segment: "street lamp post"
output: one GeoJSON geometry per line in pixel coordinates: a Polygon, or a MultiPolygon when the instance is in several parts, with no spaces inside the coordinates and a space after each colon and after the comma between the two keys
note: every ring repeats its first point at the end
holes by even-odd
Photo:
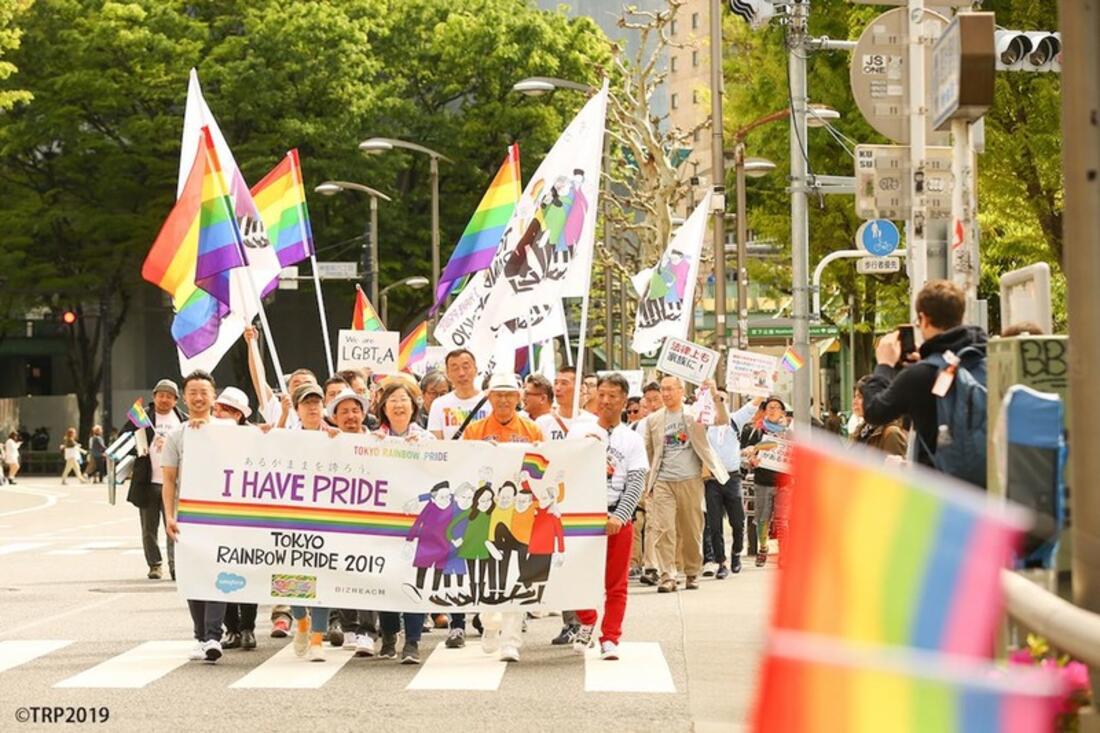
{"type": "Polygon", "coordinates": [[[736,228],[737,246],[736,250],[737,270],[737,348],[745,351],[748,347],[747,245],[747,213],[745,180],[747,175],[755,177],[764,175],[775,169],[775,164],[770,161],[759,158],[746,159],[743,137],[737,137],[735,151],[736,187],[736,228]]]}
{"type": "Polygon", "coordinates": [[[368,263],[368,291],[372,304],[376,304],[378,300],[379,265],[378,260],[378,199],[390,202],[391,198],[385,194],[373,188],[360,184],[344,181],[326,181],[315,187],[315,192],[328,196],[332,196],[343,190],[353,190],[365,193],[369,196],[370,204],[370,210],[368,263]]]}
{"type": "Polygon", "coordinates": [[[431,284],[434,293],[438,286],[440,271],[440,239],[439,216],[439,175],[438,164],[439,160],[454,162],[445,156],[429,148],[418,144],[391,138],[373,137],[359,143],[359,149],[369,154],[376,154],[398,148],[414,151],[428,155],[430,160],[431,206],[432,277],[431,284]]]}
{"type": "MultiPolygon", "coordinates": [[[[722,0],[710,0],[710,79],[712,108],[711,113],[713,190],[716,197],[712,201],[715,292],[715,350],[721,354],[725,352],[726,338],[726,271],[725,238],[725,178],[723,142],[723,110],[722,25],[722,0]]],[[[716,379],[721,386],[725,386],[725,373],[720,369],[716,379]]],[[[690,314],[693,324],[695,314],[690,314]]]]}
{"type": "Polygon", "coordinates": [[[419,289],[427,286],[430,284],[428,279],[422,276],[411,276],[402,279],[383,288],[380,293],[380,309],[382,321],[386,328],[389,328],[388,317],[388,297],[389,291],[398,287],[405,286],[415,289],[419,289]]]}

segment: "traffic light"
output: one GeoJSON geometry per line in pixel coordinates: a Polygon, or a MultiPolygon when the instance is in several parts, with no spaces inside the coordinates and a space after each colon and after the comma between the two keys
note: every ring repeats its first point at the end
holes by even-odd
{"type": "Polygon", "coordinates": [[[1002,71],[1061,72],[1062,47],[1060,33],[1040,32],[1028,32],[1004,29],[995,31],[996,69],[1002,71]]]}
{"type": "Polygon", "coordinates": [[[61,313],[60,317],[61,323],[67,326],[72,326],[77,322],[78,316],[74,310],[70,309],[66,309],[61,313]]]}

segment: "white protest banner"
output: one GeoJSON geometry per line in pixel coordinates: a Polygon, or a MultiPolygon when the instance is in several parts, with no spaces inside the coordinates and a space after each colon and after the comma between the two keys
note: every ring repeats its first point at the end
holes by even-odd
{"type": "Polygon", "coordinates": [[[727,356],[726,382],[728,391],[751,396],[767,396],[773,393],[774,383],[773,378],[777,370],[777,358],[770,355],[741,350],[730,349],[727,356]]]}
{"type": "Polygon", "coordinates": [[[713,395],[708,388],[702,388],[696,393],[695,408],[697,422],[708,426],[714,425],[717,415],[717,406],[713,395]]]}
{"type": "Polygon", "coordinates": [[[701,384],[713,375],[718,364],[719,354],[713,350],[679,338],[667,338],[658,358],[657,367],[659,371],[669,375],[677,376],[688,382],[701,384]]]}
{"type": "Polygon", "coordinates": [[[709,190],[689,217],[675,233],[656,267],[644,270],[631,278],[640,295],[631,347],[637,353],[644,354],[654,352],[667,337],[686,338],[693,309],[700,254],[710,215],[711,194],[709,190]]]}
{"type": "Polygon", "coordinates": [[[643,387],[644,373],[642,370],[603,370],[596,372],[599,378],[615,373],[617,373],[624,377],[628,383],[629,387],[628,396],[641,396],[643,387]]]}
{"type": "Polygon", "coordinates": [[[442,346],[429,345],[426,350],[426,354],[423,363],[423,369],[425,374],[433,370],[445,372],[445,366],[444,362],[446,355],[449,351],[446,347],[442,346]]]}
{"type": "Polygon", "coordinates": [[[341,434],[333,438],[321,431],[273,430],[266,434],[250,426],[206,425],[185,433],[178,518],[181,536],[176,546],[178,588],[184,598],[250,603],[272,603],[395,611],[553,610],[598,607],[603,598],[606,545],[606,459],[603,445],[589,440],[497,445],[471,441],[381,439],[368,435],[341,434]],[[494,524],[494,537],[488,537],[490,519],[498,505],[510,517],[494,524]]]}
{"type": "Polygon", "coordinates": [[[393,331],[368,331],[341,329],[338,336],[337,363],[337,370],[365,368],[378,373],[392,373],[397,371],[397,359],[401,333],[393,331]]]}
{"type": "Polygon", "coordinates": [[[789,473],[791,443],[787,440],[769,435],[762,440],[756,447],[759,467],[782,473],[789,473]]]}

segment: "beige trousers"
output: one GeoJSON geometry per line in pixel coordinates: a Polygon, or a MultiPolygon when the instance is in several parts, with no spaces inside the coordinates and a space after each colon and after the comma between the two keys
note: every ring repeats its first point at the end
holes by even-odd
{"type": "Polygon", "coordinates": [[[662,580],[675,577],[678,560],[682,562],[682,569],[687,576],[700,576],[702,569],[703,560],[702,547],[702,537],[704,525],[704,482],[700,478],[684,481],[657,481],[646,501],[647,513],[647,535],[651,536],[654,555],[662,580]]]}

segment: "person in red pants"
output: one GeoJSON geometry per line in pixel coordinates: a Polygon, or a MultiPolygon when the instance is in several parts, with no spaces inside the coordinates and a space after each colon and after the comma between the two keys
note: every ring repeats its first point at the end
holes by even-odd
{"type": "MultiPolygon", "coordinates": [[[[619,658],[618,649],[626,607],[628,578],[633,542],[632,518],[644,488],[648,462],[643,438],[620,420],[630,391],[628,383],[618,372],[601,377],[598,382],[598,424],[607,434],[607,489],[608,493],[607,552],[605,575],[605,600],[600,638],[601,660],[615,660],[619,658]]],[[[574,639],[573,649],[582,655],[591,645],[597,614],[595,608],[576,612],[581,626],[574,639]]]]}

